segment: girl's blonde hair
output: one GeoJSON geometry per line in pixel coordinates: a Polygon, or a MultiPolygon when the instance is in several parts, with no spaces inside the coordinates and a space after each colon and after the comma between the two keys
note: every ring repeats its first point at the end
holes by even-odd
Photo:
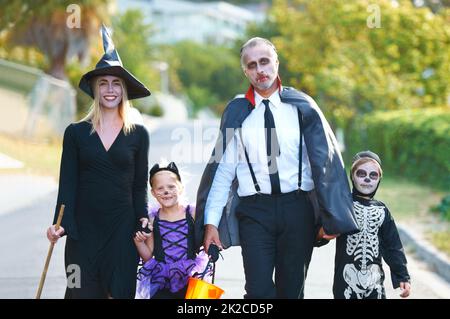
{"type": "MultiPolygon", "coordinates": [[[[101,79],[101,76],[98,76],[91,80],[93,81],[94,100],[87,115],[79,122],[87,121],[92,123],[91,135],[97,130],[101,130],[102,120],[102,113],[100,105],[99,88],[99,83],[101,79]]],[[[123,122],[123,130],[125,135],[126,135],[134,130],[135,126],[130,117],[131,103],[129,100],[125,83],[122,78],[118,77],[120,84],[122,88],[122,100],[119,105],[119,115],[123,122]]]]}

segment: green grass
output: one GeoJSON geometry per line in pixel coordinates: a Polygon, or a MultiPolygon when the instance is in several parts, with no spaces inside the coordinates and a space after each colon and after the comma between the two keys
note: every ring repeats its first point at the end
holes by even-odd
{"type": "Polygon", "coordinates": [[[444,195],[444,193],[427,186],[408,181],[400,178],[386,178],[384,176],[375,197],[386,204],[394,218],[398,220],[403,220],[407,219],[424,217],[430,214],[431,207],[437,205],[441,200],[444,195]]]}
{"type": "Polygon", "coordinates": [[[448,226],[446,231],[434,232],[430,234],[429,235],[432,242],[435,247],[439,250],[450,256],[450,226],[449,228],[448,226]]]}
{"type": "Polygon", "coordinates": [[[431,211],[431,208],[439,204],[444,196],[444,193],[436,190],[426,185],[422,185],[399,178],[383,178],[376,197],[379,200],[385,203],[396,221],[419,224],[424,233],[424,237],[432,243],[437,248],[441,251],[450,256],[450,222],[446,221],[437,213],[431,211]]]}
{"type": "Polygon", "coordinates": [[[41,175],[57,177],[59,176],[59,171],[62,146],[61,141],[43,142],[35,142],[15,137],[12,137],[4,134],[0,134],[0,152],[19,161],[23,162],[25,167],[20,169],[0,169],[0,173],[13,173],[41,175]]]}

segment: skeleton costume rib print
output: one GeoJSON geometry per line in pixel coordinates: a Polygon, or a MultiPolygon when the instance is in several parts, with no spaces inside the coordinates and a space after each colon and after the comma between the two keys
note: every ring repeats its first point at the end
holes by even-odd
{"type": "Polygon", "coordinates": [[[360,226],[361,232],[347,237],[347,246],[346,251],[347,255],[354,256],[354,261],[359,261],[360,265],[360,269],[356,269],[355,264],[346,264],[343,272],[343,276],[348,286],[345,290],[344,295],[348,300],[354,292],[358,296],[362,295],[366,297],[372,294],[373,290],[377,290],[377,298],[380,299],[383,293],[382,281],[383,273],[381,269],[377,264],[373,264],[374,259],[379,258],[379,248],[378,231],[382,224],[385,216],[383,207],[379,206],[370,206],[366,207],[358,202],[354,202],[355,214],[357,221],[360,226]]]}
{"type": "Polygon", "coordinates": [[[341,236],[337,238],[335,273],[333,291],[335,298],[344,299],[385,299],[384,279],[385,275],[382,266],[382,257],[390,267],[393,287],[397,288],[400,282],[409,281],[409,276],[406,266],[406,260],[394,221],[387,207],[381,202],[374,200],[368,200],[354,196],[354,205],[356,218],[361,231],[353,235],[341,236]]]}

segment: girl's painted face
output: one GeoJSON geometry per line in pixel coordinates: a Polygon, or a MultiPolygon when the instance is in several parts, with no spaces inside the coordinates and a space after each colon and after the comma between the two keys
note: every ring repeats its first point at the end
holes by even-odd
{"type": "Polygon", "coordinates": [[[161,206],[161,207],[168,208],[178,205],[179,198],[182,192],[182,187],[175,174],[168,171],[162,171],[155,174],[152,179],[152,188],[151,192],[161,206]]]}
{"type": "Polygon", "coordinates": [[[366,195],[370,194],[374,192],[379,182],[380,177],[380,173],[377,164],[373,162],[368,162],[358,166],[354,172],[352,177],[355,186],[358,191],[366,195]]]}
{"type": "Polygon", "coordinates": [[[107,76],[101,76],[98,81],[99,89],[99,99],[100,105],[106,108],[110,109],[118,107],[122,100],[123,92],[122,85],[119,78],[115,76],[105,75],[107,76]]]}

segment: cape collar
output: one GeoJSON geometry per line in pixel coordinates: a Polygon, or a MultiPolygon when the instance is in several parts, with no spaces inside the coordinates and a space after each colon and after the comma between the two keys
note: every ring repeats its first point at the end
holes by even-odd
{"type": "MultiPolygon", "coordinates": [[[[245,95],[245,97],[250,103],[252,107],[253,108],[254,108],[256,104],[255,99],[255,94],[253,85],[250,85],[250,86],[245,95]]],[[[281,92],[282,88],[281,80],[279,76],[277,78],[278,91],[281,92]]]]}

